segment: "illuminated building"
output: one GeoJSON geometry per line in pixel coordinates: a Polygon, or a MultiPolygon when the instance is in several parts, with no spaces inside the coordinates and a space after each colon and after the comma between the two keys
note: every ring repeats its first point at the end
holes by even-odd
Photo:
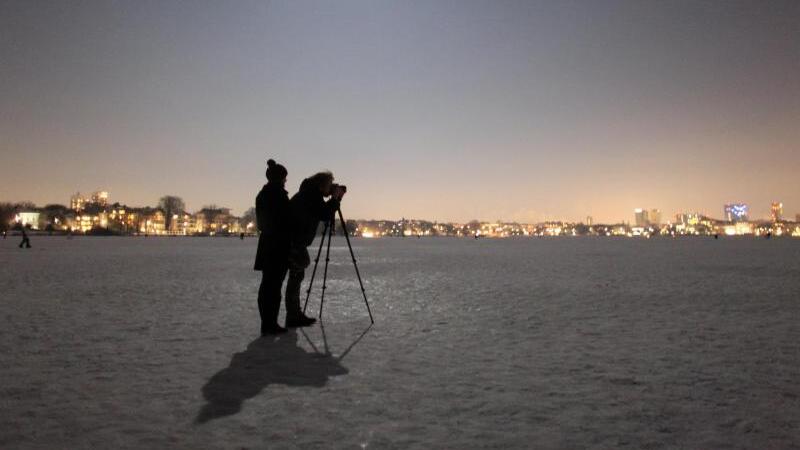
{"type": "Polygon", "coordinates": [[[87,203],[88,203],[87,199],[81,196],[80,192],[78,192],[72,196],[71,195],[70,202],[70,209],[77,211],[82,211],[87,203]]]}
{"type": "Polygon", "coordinates": [[[138,226],[138,220],[139,216],[133,211],[128,210],[124,207],[119,206],[112,209],[108,212],[108,228],[116,232],[126,233],[137,230],[138,226]]]}
{"type": "Polygon", "coordinates": [[[754,229],[752,224],[745,222],[735,222],[737,223],[726,225],[724,227],[724,233],[731,236],[736,235],[750,235],[754,233],[754,229]]]}
{"type": "Polygon", "coordinates": [[[109,193],[106,191],[97,191],[92,194],[91,202],[95,204],[103,207],[108,206],[109,193]]]}
{"type": "Polygon", "coordinates": [[[169,234],[182,235],[189,235],[195,233],[197,224],[194,216],[185,212],[174,214],[170,223],[170,229],[168,230],[169,234]]]}
{"type": "Polygon", "coordinates": [[[229,208],[221,208],[215,206],[211,207],[206,207],[202,209],[193,216],[194,224],[192,228],[195,233],[207,233],[212,235],[217,234],[239,234],[243,229],[238,218],[231,215],[229,208]]]}
{"type": "Polygon", "coordinates": [[[635,215],[635,223],[636,227],[644,227],[649,224],[648,219],[648,215],[647,211],[641,208],[634,209],[635,215]]]}
{"type": "Polygon", "coordinates": [[[748,206],[743,203],[734,203],[732,204],[727,204],[724,206],[725,220],[728,222],[744,222],[748,221],[749,216],[748,211],[748,206]]]}
{"type": "Polygon", "coordinates": [[[661,211],[657,209],[653,209],[647,210],[642,208],[638,208],[634,210],[635,214],[635,226],[640,227],[659,226],[661,223],[661,211]]]}
{"type": "Polygon", "coordinates": [[[647,219],[649,224],[657,226],[661,224],[661,211],[657,209],[651,209],[648,213],[648,215],[647,219]]]}
{"type": "Polygon", "coordinates": [[[778,222],[782,220],[783,212],[783,204],[779,202],[773,202],[771,205],[771,217],[773,222],[778,222]]]}
{"type": "Polygon", "coordinates": [[[145,234],[165,234],[165,218],[164,213],[160,210],[151,210],[143,213],[139,223],[139,232],[145,234]]]}
{"type": "Polygon", "coordinates": [[[33,229],[38,229],[40,214],[39,212],[20,212],[15,216],[15,221],[19,224],[24,227],[29,227],[33,229]]]}
{"type": "Polygon", "coordinates": [[[593,224],[593,217],[591,216],[587,216],[586,219],[586,225],[588,226],[592,226],[593,224]]]}

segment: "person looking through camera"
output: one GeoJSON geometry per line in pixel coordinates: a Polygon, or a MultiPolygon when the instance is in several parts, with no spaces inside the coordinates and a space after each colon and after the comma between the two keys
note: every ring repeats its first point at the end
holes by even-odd
{"type": "Polygon", "coordinates": [[[310,265],[310,258],[307,248],[312,244],[321,221],[329,221],[333,219],[346,190],[344,186],[335,185],[333,174],[326,170],[304,179],[298,191],[290,200],[291,227],[291,242],[288,261],[289,269],[289,278],[287,282],[285,300],[287,309],[286,322],[286,327],[300,327],[312,325],[316,319],[305,316],[300,308],[300,291],[306,268],[310,265]],[[326,202],[325,197],[330,197],[326,202]]]}

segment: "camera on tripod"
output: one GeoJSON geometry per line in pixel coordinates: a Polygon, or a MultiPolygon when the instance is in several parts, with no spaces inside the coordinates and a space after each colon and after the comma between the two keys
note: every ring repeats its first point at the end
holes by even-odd
{"type": "MultiPolygon", "coordinates": [[[[319,310],[319,318],[321,319],[327,285],[327,280],[328,266],[330,259],[330,251],[335,225],[335,214],[337,213],[350,254],[362,294],[369,316],[371,323],[374,323],[374,321],[368,301],[363,283],[350,240],[349,234],[346,222],[340,207],[332,215],[330,220],[324,222],[324,229],[321,236],[318,252],[314,261],[314,266],[306,293],[307,294],[303,308],[303,312],[305,315],[323,247],[327,239],[327,249],[325,257],[325,264],[319,310]]],[[[340,197],[347,191],[346,186],[342,185],[332,184],[332,195],[340,197]]]]}
{"type": "Polygon", "coordinates": [[[346,192],[347,192],[347,188],[345,185],[335,184],[335,183],[331,185],[331,189],[330,193],[334,198],[341,199],[346,192]]]}

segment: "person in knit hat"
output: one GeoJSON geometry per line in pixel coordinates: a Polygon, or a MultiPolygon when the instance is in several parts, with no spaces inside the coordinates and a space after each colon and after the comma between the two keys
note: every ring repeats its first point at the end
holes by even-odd
{"type": "Polygon", "coordinates": [[[288,173],[287,169],[269,158],[266,172],[267,182],[256,197],[256,215],[257,227],[260,233],[254,266],[254,270],[262,272],[262,279],[258,293],[258,307],[261,319],[261,335],[282,333],[288,331],[277,323],[280,307],[282,286],[288,270],[288,257],[291,241],[290,225],[291,221],[289,198],[285,186],[288,173]]]}

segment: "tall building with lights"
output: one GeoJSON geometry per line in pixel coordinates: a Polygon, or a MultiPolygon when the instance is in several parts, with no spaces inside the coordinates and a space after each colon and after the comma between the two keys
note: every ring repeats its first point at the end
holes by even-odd
{"type": "Polygon", "coordinates": [[[773,222],[778,222],[782,220],[783,214],[783,204],[779,202],[773,202],[771,205],[771,218],[773,222]]]}
{"type": "Polygon", "coordinates": [[[82,196],[79,191],[77,193],[71,196],[70,201],[70,209],[77,211],[81,211],[84,209],[87,202],[87,199],[82,196]]]}
{"type": "Polygon", "coordinates": [[[638,227],[644,227],[649,224],[648,219],[648,214],[646,210],[642,208],[637,208],[634,210],[635,216],[635,225],[638,227]]]}
{"type": "Polygon", "coordinates": [[[109,194],[107,191],[97,191],[92,194],[91,200],[93,203],[104,207],[108,206],[109,194]]]}
{"type": "Polygon", "coordinates": [[[634,210],[635,216],[635,226],[640,227],[655,226],[659,226],[662,220],[662,216],[661,211],[657,209],[653,209],[647,210],[643,208],[637,208],[634,210]]]}
{"type": "Polygon", "coordinates": [[[662,222],[660,221],[662,221],[661,217],[662,217],[661,211],[657,209],[652,209],[648,212],[648,216],[647,219],[649,224],[651,225],[660,226],[662,222]]]}
{"type": "Polygon", "coordinates": [[[731,222],[745,222],[749,220],[748,206],[743,203],[733,203],[724,205],[724,216],[726,221],[731,222]]]}

